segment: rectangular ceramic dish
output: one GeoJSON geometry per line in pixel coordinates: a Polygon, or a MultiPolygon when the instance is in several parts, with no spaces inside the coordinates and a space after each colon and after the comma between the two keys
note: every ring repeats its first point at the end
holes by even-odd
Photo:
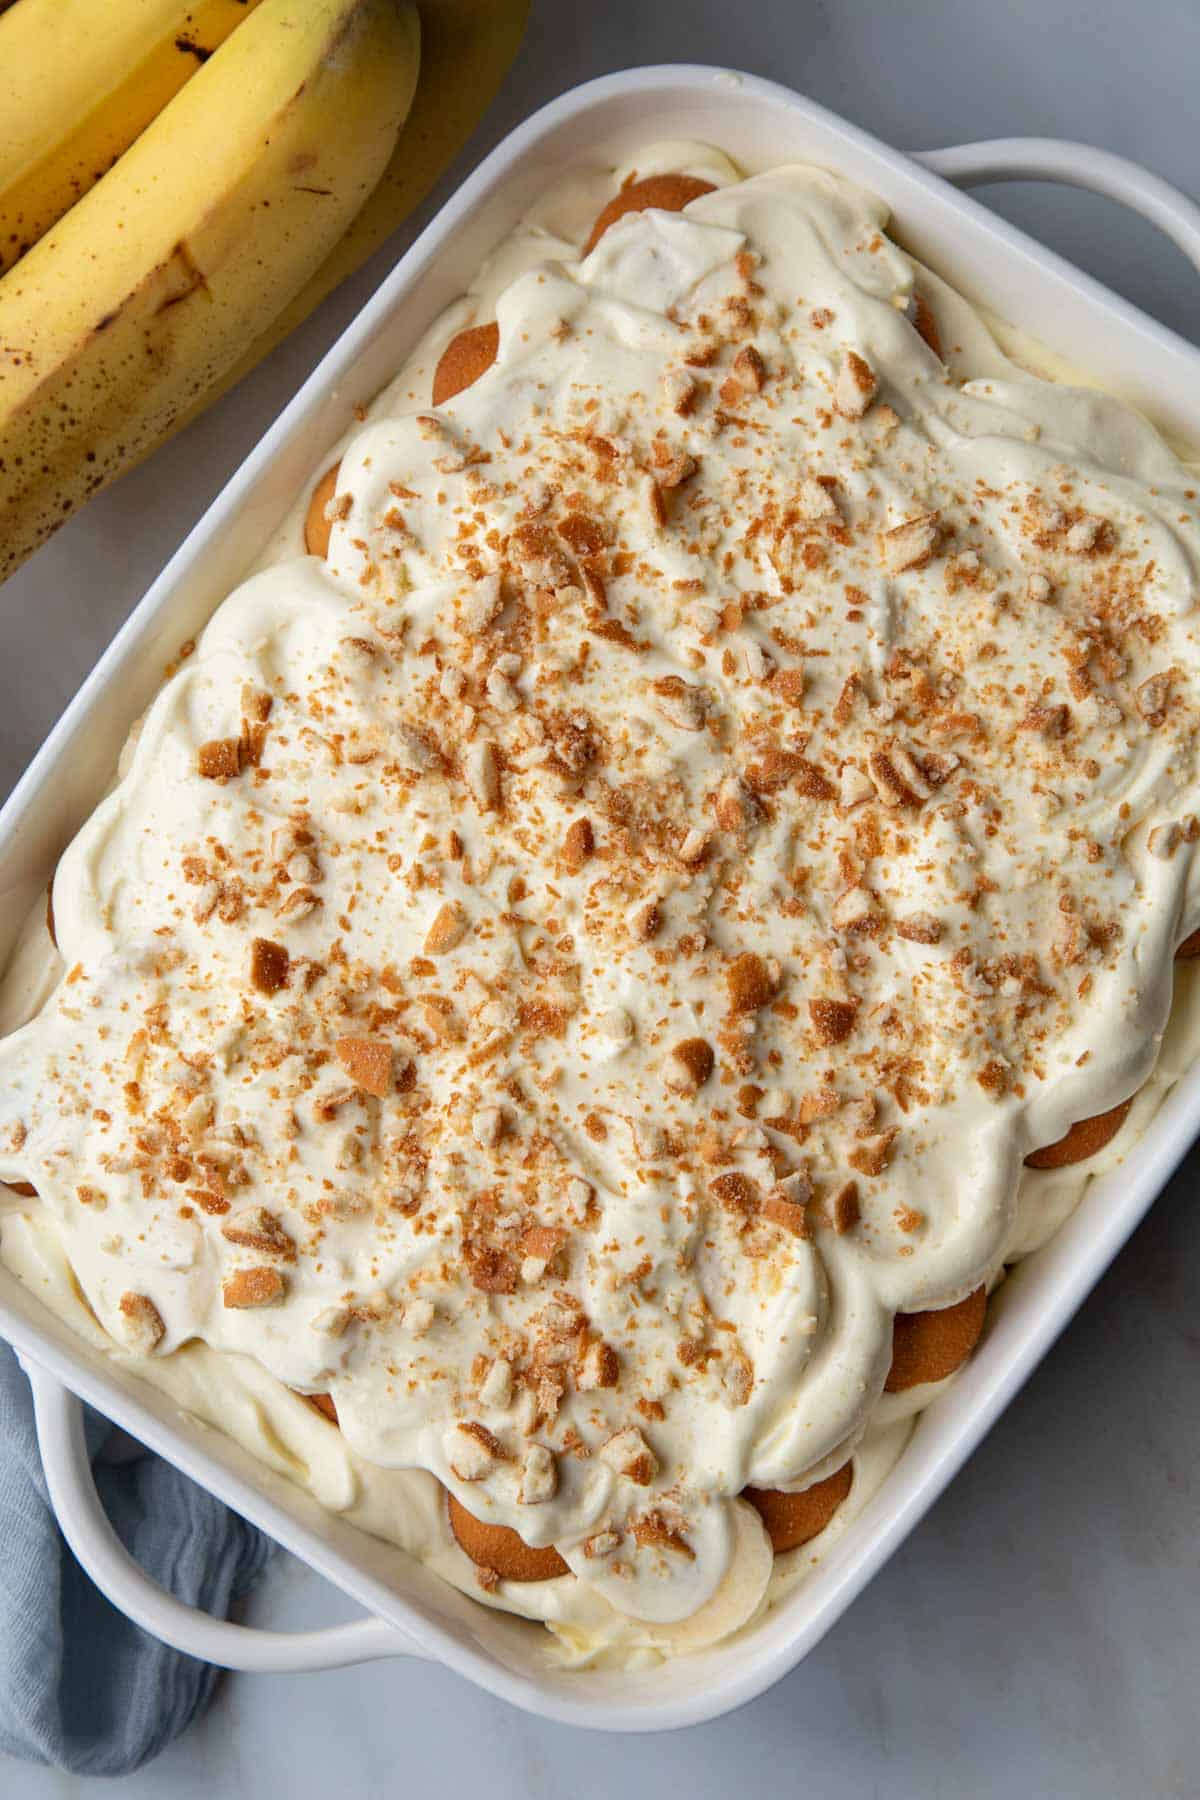
{"type": "MultiPolygon", "coordinates": [[[[1096,1181],[1063,1231],[1003,1285],[981,1348],[946,1394],[921,1417],[911,1444],[880,1491],[811,1576],[737,1641],[639,1673],[555,1668],[543,1629],[478,1605],[396,1551],[342,1522],[161,1395],[91,1352],[0,1268],[0,1329],[31,1368],[50,1490],[69,1541],[112,1600],[149,1629],[201,1657],[243,1669],[306,1668],[406,1652],[438,1660],[494,1693],[550,1719],[604,1729],[652,1731],[714,1718],[758,1694],[801,1661],[915,1525],[1013,1396],[1150,1205],[1200,1129],[1200,1065],[1173,1092],[1140,1143],[1135,1163],[1096,1181]],[[298,1637],[253,1632],[189,1613],[135,1571],[104,1522],[91,1487],[73,1394],[82,1396],[242,1512],[369,1610],[365,1623],[298,1637]]],[[[168,662],[237,581],[354,413],[382,387],[433,317],[461,292],[485,255],[554,176],[571,162],[616,162],[645,140],[681,137],[713,141],[750,172],[788,160],[812,160],[840,171],[886,199],[902,242],[969,297],[1099,378],[1185,442],[1200,444],[1200,353],[947,185],[1010,175],[1068,180],[1108,192],[1148,213],[1200,261],[1200,212],[1162,183],[1114,157],[1054,142],[1021,140],[908,158],[777,85],[715,69],[666,66],[616,75],[574,90],[536,115],[492,154],[402,260],[178,551],[76,697],[0,815],[0,965],[64,845],[101,796],[130,723],[149,701],[168,662]]]]}

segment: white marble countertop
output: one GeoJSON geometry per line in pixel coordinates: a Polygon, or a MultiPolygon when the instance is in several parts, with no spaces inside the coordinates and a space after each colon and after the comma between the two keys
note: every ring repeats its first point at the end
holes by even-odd
{"type": "MultiPolygon", "coordinates": [[[[792,1677],[735,1716],[679,1735],[605,1739],[527,1719],[437,1668],[400,1661],[322,1675],[227,1678],[208,1717],[150,1767],[119,1786],[133,1800],[259,1800],[260,1796],[484,1795],[503,1800],[680,1792],[696,1800],[742,1792],[804,1792],[825,1800],[951,1796],[1195,1796],[1200,1790],[1200,1617],[1196,1517],[1200,1445],[1190,1387],[1200,1347],[1200,1213],[1192,1202],[1200,1160],[1194,1155],[1013,1408],[896,1559],[792,1677]]],[[[1077,137],[1120,151],[1195,191],[1195,76],[1200,64],[1200,10],[1173,0],[1009,0],[1001,7],[978,0],[627,0],[535,0],[530,37],[501,99],[443,191],[516,121],[567,86],[612,68],[673,59],[733,64],[786,81],[904,148],[1023,133],[1077,137]]],[[[6,793],[109,638],[181,538],[393,259],[389,249],[231,397],[78,517],[0,592],[0,793],[6,793]]],[[[1150,228],[1104,201],[1061,190],[1014,187],[992,192],[1004,213],[1179,330],[1200,337],[1200,277],[1150,228]]],[[[297,1627],[351,1616],[347,1602],[282,1555],[252,1601],[251,1621],[297,1627]]],[[[0,1759],[0,1792],[9,1800],[79,1800],[84,1781],[0,1759]]]]}

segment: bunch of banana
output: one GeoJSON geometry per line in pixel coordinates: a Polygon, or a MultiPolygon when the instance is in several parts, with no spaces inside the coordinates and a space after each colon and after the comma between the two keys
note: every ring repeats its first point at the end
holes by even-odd
{"type": "Polygon", "coordinates": [[[529,0],[179,0],[15,0],[6,10],[0,0],[0,581],[75,509],[254,365],[403,220],[468,135],[516,51],[529,0]]]}
{"type": "Polygon", "coordinates": [[[91,187],[258,2],[254,0],[198,0],[188,7],[175,0],[139,0],[139,4],[108,4],[101,16],[94,0],[28,0],[12,7],[0,28],[0,272],[6,269],[91,187]]]}

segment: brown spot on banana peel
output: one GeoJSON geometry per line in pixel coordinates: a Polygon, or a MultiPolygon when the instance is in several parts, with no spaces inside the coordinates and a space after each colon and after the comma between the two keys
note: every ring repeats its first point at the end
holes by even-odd
{"type": "Polygon", "coordinates": [[[179,304],[201,288],[211,297],[206,277],[192,256],[185,242],[181,241],[175,246],[164,270],[168,278],[177,265],[181,272],[181,280],[177,291],[169,292],[155,309],[156,314],[160,314],[179,304]]]}
{"type": "Polygon", "coordinates": [[[193,56],[201,64],[207,61],[212,54],[212,50],[198,44],[185,36],[181,35],[175,39],[175,47],[180,53],[193,56]]]}

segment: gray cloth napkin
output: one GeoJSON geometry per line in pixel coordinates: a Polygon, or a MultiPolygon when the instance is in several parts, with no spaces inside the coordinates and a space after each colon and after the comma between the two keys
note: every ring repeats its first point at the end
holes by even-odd
{"type": "MultiPolygon", "coordinates": [[[[36,1440],[30,1386],[10,1347],[0,1343],[0,1752],[79,1773],[110,1776],[130,1773],[158,1753],[209,1703],[220,1671],[161,1644],[117,1612],[83,1573],[61,1536],[49,1501],[36,1440]]],[[[119,1465],[96,1461],[113,1427],[89,1410],[85,1429],[103,1505],[121,1540],[144,1570],[181,1600],[220,1617],[252,1585],[271,1551],[270,1540],[180,1473],[148,1452],[119,1465]]]]}

